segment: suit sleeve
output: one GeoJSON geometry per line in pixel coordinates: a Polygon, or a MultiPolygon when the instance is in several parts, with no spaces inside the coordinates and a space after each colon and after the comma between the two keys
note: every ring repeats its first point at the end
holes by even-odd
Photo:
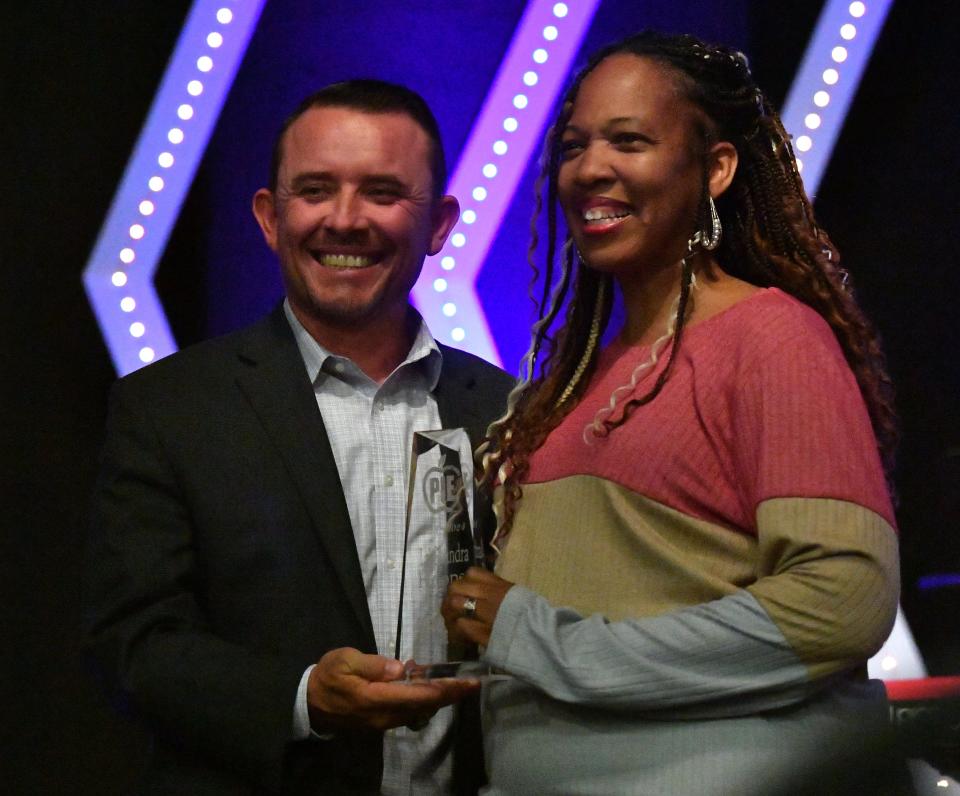
{"type": "Polygon", "coordinates": [[[163,441],[145,405],[137,400],[123,380],[113,390],[101,470],[92,505],[85,589],[85,628],[88,647],[105,674],[113,692],[134,708],[165,741],[215,760],[260,781],[271,790],[278,786],[284,752],[291,733],[291,712],[304,664],[255,653],[221,639],[209,631],[202,605],[203,574],[184,488],[164,451],[163,441]]]}
{"type": "Polygon", "coordinates": [[[815,333],[780,340],[770,355],[746,361],[737,385],[730,445],[746,503],[756,522],[758,578],[753,584],[721,599],[652,617],[610,622],[600,615],[584,617],[567,608],[557,607],[525,588],[513,586],[500,608],[485,659],[523,678],[559,701],[621,710],[652,711],[691,717],[740,715],[796,704],[863,663],[883,644],[895,617],[899,585],[897,543],[875,443],[859,391],[834,341],[815,333]]]}

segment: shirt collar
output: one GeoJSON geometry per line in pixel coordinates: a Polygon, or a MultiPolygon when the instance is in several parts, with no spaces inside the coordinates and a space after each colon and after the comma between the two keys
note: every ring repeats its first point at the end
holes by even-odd
{"type": "MultiPolygon", "coordinates": [[[[420,324],[412,345],[406,357],[383,383],[389,382],[399,370],[415,370],[422,374],[424,388],[431,393],[438,383],[442,364],[442,354],[425,321],[420,317],[420,324]]],[[[348,357],[333,354],[323,346],[309,333],[296,316],[290,307],[289,300],[285,298],[283,304],[284,313],[293,333],[311,383],[315,383],[321,371],[336,378],[336,373],[330,373],[330,366],[324,367],[328,360],[352,362],[348,357]]]]}

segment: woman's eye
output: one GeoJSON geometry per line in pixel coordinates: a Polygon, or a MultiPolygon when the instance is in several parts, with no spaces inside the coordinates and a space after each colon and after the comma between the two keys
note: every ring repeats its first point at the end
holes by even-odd
{"type": "Polygon", "coordinates": [[[560,142],[560,150],[561,156],[565,158],[576,154],[583,149],[583,144],[578,140],[571,139],[560,142]]]}
{"type": "Polygon", "coordinates": [[[634,150],[643,146],[649,141],[643,136],[636,133],[620,133],[615,135],[611,139],[612,144],[620,149],[634,150]]]}

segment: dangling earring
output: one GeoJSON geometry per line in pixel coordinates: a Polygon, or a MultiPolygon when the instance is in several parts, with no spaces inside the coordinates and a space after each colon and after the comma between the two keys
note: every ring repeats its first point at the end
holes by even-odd
{"type": "Polygon", "coordinates": [[[707,200],[710,223],[709,228],[701,230],[696,233],[695,238],[699,237],[699,242],[702,248],[708,251],[713,251],[718,247],[722,234],[722,225],[713,198],[708,193],[707,200]]]}

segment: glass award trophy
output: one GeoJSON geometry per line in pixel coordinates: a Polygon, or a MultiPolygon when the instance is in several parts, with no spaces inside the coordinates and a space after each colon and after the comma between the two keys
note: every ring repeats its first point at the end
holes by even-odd
{"type": "MultiPolygon", "coordinates": [[[[440,619],[438,631],[439,606],[448,584],[464,575],[469,567],[483,565],[483,543],[475,532],[472,447],[464,428],[414,432],[409,476],[395,654],[399,660],[403,634],[412,634],[412,641],[407,649],[415,654],[440,632],[446,641],[446,631],[440,619]],[[404,600],[408,577],[413,582],[410,587],[431,591],[430,580],[439,587],[432,597],[437,614],[431,622],[414,622],[404,618],[404,600]],[[433,579],[417,577],[415,567],[434,573],[433,579]],[[415,535],[430,534],[429,540],[414,540],[415,535]],[[416,562],[411,560],[411,549],[416,549],[416,562]]],[[[411,682],[442,678],[485,679],[491,675],[490,667],[475,661],[461,660],[466,650],[455,643],[446,642],[448,662],[408,663],[405,678],[411,682]]]]}

